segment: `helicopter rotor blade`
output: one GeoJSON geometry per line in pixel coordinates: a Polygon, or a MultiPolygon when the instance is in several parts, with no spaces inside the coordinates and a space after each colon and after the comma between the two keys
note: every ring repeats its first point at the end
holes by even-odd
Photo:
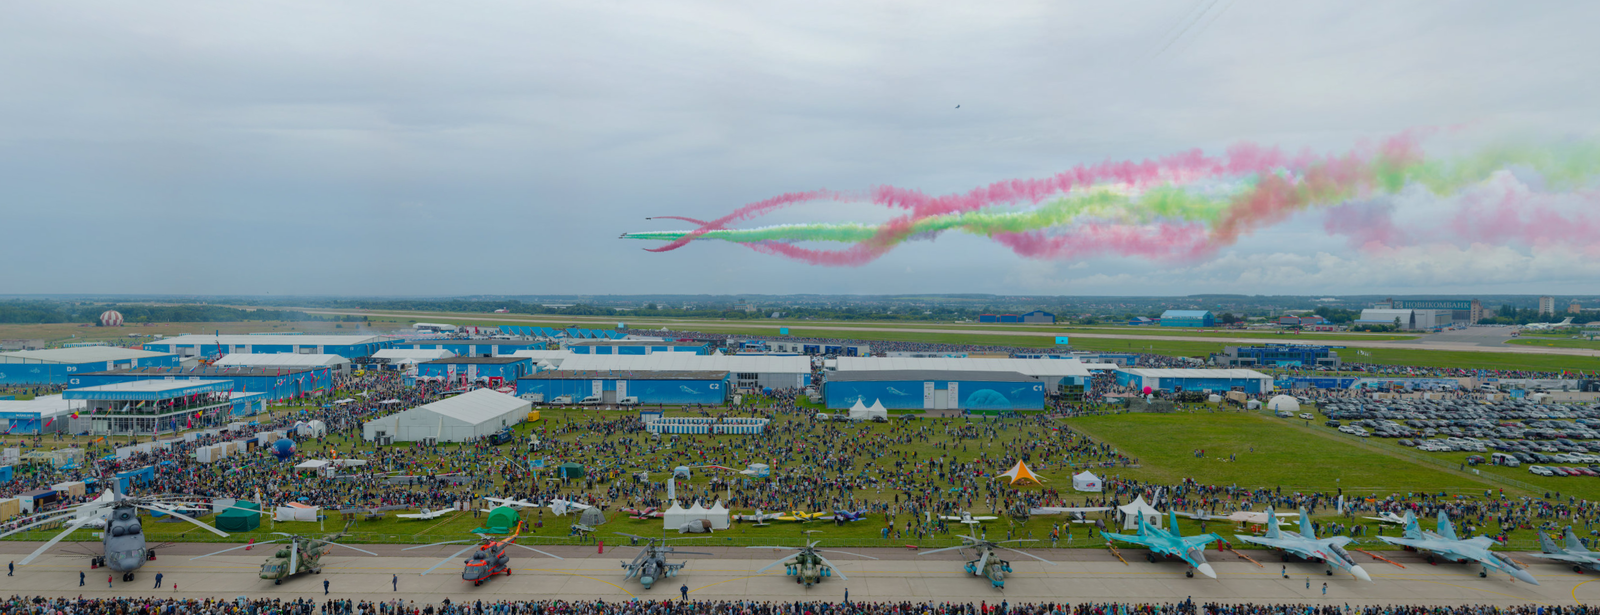
{"type": "Polygon", "coordinates": [[[164,513],[179,518],[222,537],[226,537],[230,535],[188,515],[171,510],[164,510],[140,504],[134,504],[134,506],[145,509],[164,513]]]}
{"type": "Polygon", "coordinates": [[[561,560],[565,558],[531,547],[514,543],[505,543],[510,545],[538,553],[558,560],[561,560]]]}
{"type": "Polygon", "coordinates": [[[73,515],[71,512],[66,514],[56,515],[21,526],[9,532],[0,535],[1,538],[15,534],[37,526],[70,519],[73,515]]]}
{"type": "Polygon", "coordinates": [[[817,552],[826,552],[840,554],[850,555],[858,557],[862,557],[867,559],[878,560],[879,558],[856,553],[834,550],[818,549],[817,552]]]}
{"type": "Polygon", "coordinates": [[[984,549],[982,553],[975,569],[977,574],[981,575],[985,574],[986,566],[987,561],[992,553],[992,550],[988,549],[984,549]]]}
{"type": "Polygon", "coordinates": [[[790,554],[757,570],[754,574],[760,574],[778,565],[790,562],[794,554],[790,554]]]}
{"type": "Polygon", "coordinates": [[[241,549],[246,549],[255,546],[263,545],[281,541],[281,539],[266,541],[242,545],[203,555],[191,558],[190,561],[241,549]]]}
{"type": "Polygon", "coordinates": [[[816,554],[816,557],[823,563],[829,566],[833,571],[833,575],[838,577],[842,580],[848,580],[847,576],[844,575],[838,566],[820,554],[816,554]]]}
{"type": "Polygon", "coordinates": [[[53,546],[84,525],[88,520],[81,520],[69,524],[67,528],[48,541],[18,563],[22,565],[27,565],[49,548],[53,546]]]}
{"type": "Polygon", "coordinates": [[[474,544],[464,548],[457,552],[445,558],[433,566],[421,573],[421,575],[425,575],[472,549],[478,548],[478,545],[474,544]]]}
{"type": "Polygon", "coordinates": [[[316,541],[329,546],[334,546],[353,550],[375,556],[379,556],[376,553],[348,545],[326,541],[316,541]]]}
{"type": "Polygon", "coordinates": [[[406,551],[448,544],[454,544],[467,541],[464,539],[456,540],[439,542],[416,546],[403,549],[401,551],[406,551]]]}
{"type": "Polygon", "coordinates": [[[928,551],[919,552],[917,556],[922,556],[942,552],[970,548],[966,545],[957,546],[944,548],[928,551]]]}
{"type": "Polygon", "coordinates": [[[997,547],[999,548],[1021,554],[1051,565],[1055,565],[1055,563],[1045,559],[1023,551],[1006,547],[997,547]]]}

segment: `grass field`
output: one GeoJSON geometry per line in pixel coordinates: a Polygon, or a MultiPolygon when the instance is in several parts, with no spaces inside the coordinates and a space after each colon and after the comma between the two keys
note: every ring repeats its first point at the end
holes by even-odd
{"type": "MultiPolygon", "coordinates": [[[[257,321],[226,323],[160,323],[109,328],[69,323],[45,324],[0,324],[0,339],[43,339],[51,345],[65,342],[108,341],[124,344],[135,344],[146,341],[148,337],[130,337],[130,335],[148,336],[154,334],[169,336],[184,334],[211,334],[219,331],[224,334],[237,334],[267,332],[299,332],[311,334],[354,334],[362,331],[359,323],[257,321]]],[[[388,325],[385,330],[394,328],[388,325]]]]}
{"type": "Polygon", "coordinates": [[[1537,338],[1521,337],[1506,341],[1507,344],[1530,346],[1537,346],[1567,348],[1600,349],[1600,340],[1544,337],[1537,338]]]}

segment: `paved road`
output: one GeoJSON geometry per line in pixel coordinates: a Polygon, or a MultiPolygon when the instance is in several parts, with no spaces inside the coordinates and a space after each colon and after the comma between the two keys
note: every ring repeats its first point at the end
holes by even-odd
{"type": "MultiPolygon", "coordinates": [[[[839,600],[847,587],[853,600],[988,601],[1147,601],[1302,602],[1341,604],[1564,604],[1600,602],[1600,584],[1587,583],[1594,578],[1518,554],[1543,584],[1536,587],[1510,581],[1501,574],[1479,579],[1475,567],[1461,565],[1430,566],[1409,553],[1392,556],[1407,567],[1402,569],[1355,554],[1376,581],[1369,584],[1347,576],[1325,576],[1323,566],[1303,563],[1287,564],[1291,579],[1281,579],[1277,560],[1263,560],[1264,568],[1227,554],[1208,552],[1220,579],[1185,578],[1183,563],[1146,563],[1138,550],[1123,551],[1131,564],[1119,562],[1102,549],[1032,551],[1058,563],[1053,566],[1016,556],[1004,591],[961,571],[961,557],[951,552],[921,558],[904,549],[859,549],[855,552],[882,558],[876,561],[843,556],[832,558],[849,580],[835,578],[809,590],[784,576],[781,567],[760,575],[754,571],[784,554],[760,549],[693,548],[714,553],[711,557],[691,557],[682,575],[647,590],[622,578],[619,560],[633,557],[634,549],[607,547],[607,554],[597,555],[593,547],[542,547],[568,559],[554,560],[519,551],[512,561],[513,574],[475,588],[462,582],[454,562],[425,577],[418,574],[458,547],[442,546],[427,557],[402,557],[398,546],[363,546],[381,555],[327,555],[324,573],[293,579],[276,586],[256,576],[265,553],[217,556],[194,562],[188,557],[230,545],[196,544],[162,548],[159,560],[145,565],[134,581],[107,588],[105,571],[87,569],[83,555],[51,555],[19,569],[16,577],[0,577],[0,594],[176,596],[322,598],[322,580],[329,580],[332,597],[360,599],[402,598],[427,602],[516,599],[677,599],[679,586],[688,585],[691,599],[839,600]],[[165,575],[163,590],[151,588],[157,571],[165,575]],[[88,573],[88,586],[77,587],[79,570],[88,573]],[[393,591],[390,580],[399,574],[399,591],[393,591]],[[1329,584],[1326,599],[1321,594],[1322,583],[1329,584]]],[[[36,546],[30,543],[2,543],[0,558],[15,559],[36,546]]]]}
{"type": "MultiPolygon", "coordinates": [[[[1239,337],[1199,337],[1175,335],[1139,335],[1070,331],[1066,335],[1082,338],[1161,341],[1178,341],[1257,345],[1270,342],[1318,343],[1355,348],[1374,348],[1555,355],[1600,357],[1600,350],[1588,349],[1486,344],[1483,339],[1442,337],[1440,333],[1412,340],[1318,340],[1312,335],[1286,336],[1282,339],[1239,337]]],[[[843,331],[953,334],[1042,338],[1050,333],[998,329],[984,330],[938,328],[935,324],[928,327],[878,327],[859,325],[826,323],[822,325],[795,325],[809,327],[824,327],[828,330],[843,331]]],[[[692,329],[698,324],[731,329],[772,329],[774,324],[733,321],[709,322],[629,320],[630,326],[638,328],[666,327],[692,329]]],[[[431,316],[459,321],[522,322],[533,324],[571,324],[574,320],[569,318],[498,314],[484,316],[435,314],[431,316]]],[[[429,316],[405,312],[327,310],[310,308],[299,308],[308,313],[328,315],[382,316],[412,318],[421,318],[429,316]]],[[[1473,327],[1468,332],[1485,328],[1473,327]]]]}

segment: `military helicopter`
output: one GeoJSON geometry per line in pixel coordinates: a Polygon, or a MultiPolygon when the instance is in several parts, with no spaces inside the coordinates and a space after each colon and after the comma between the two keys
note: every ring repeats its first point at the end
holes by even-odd
{"type": "MultiPolygon", "coordinates": [[[[558,560],[563,558],[541,550],[513,543],[520,534],[522,524],[518,523],[513,533],[505,540],[496,540],[487,535],[479,534],[481,540],[445,558],[420,574],[425,575],[471,549],[477,549],[466,562],[462,575],[463,580],[472,582],[476,586],[498,574],[510,575],[509,556],[506,552],[506,546],[514,546],[545,555],[558,560]]],[[[429,544],[405,549],[410,550],[448,544],[460,543],[471,539],[464,539],[429,544]]]]}
{"type": "Polygon", "coordinates": [[[623,579],[637,578],[645,589],[649,589],[657,580],[667,577],[675,577],[678,571],[688,563],[672,564],[666,561],[666,554],[713,555],[709,553],[687,552],[678,552],[669,546],[657,546],[656,542],[663,542],[667,539],[647,538],[631,534],[617,533],[619,535],[646,541],[646,545],[641,548],[641,552],[630,562],[622,562],[621,567],[627,571],[623,579]]]}
{"type": "Polygon", "coordinates": [[[805,547],[747,547],[751,549],[785,549],[794,550],[798,549],[798,553],[785,557],[758,570],[759,574],[780,564],[786,564],[786,574],[794,577],[797,584],[802,583],[808,588],[821,582],[824,577],[837,576],[845,581],[849,579],[819,552],[827,552],[844,554],[875,560],[879,558],[853,553],[815,548],[819,542],[809,541],[805,547]]]}
{"type": "Polygon", "coordinates": [[[978,554],[978,558],[967,561],[963,569],[970,574],[987,578],[995,588],[1003,588],[1005,574],[1013,571],[1009,562],[998,557],[995,552],[999,548],[1031,557],[1047,564],[1054,565],[1054,563],[1039,557],[1018,550],[1000,546],[1002,544],[1022,542],[1033,542],[1033,539],[1022,539],[994,542],[978,538],[975,532],[972,536],[956,534],[963,541],[963,545],[922,552],[918,556],[954,550],[975,549],[978,554]]]}
{"type": "Polygon", "coordinates": [[[223,537],[228,534],[178,511],[196,506],[188,497],[171,494],[152,496],[130,497],[108,492],[101,497],[90,502],[40,515],[30,522],[0,536],[2,538],[39,526],[62,522],[67,522],[64,530],[17,563],[26,566],[50,548],[78,529],[103,524],[104,528],[101,534],[104,554],[95,558],[93,563],[106,566],[113,571],[122,573],[122,581],[132,581],[135,571],[147,561],[154,558],[154,551],[147,548],[137,509],[144,509],[181,519],[223,537]]]}
{"type": "Polygon", "coordinates": [[[327,535],[319,539],[278,532],[274,533],[287,538],[267,541],[235,547],[191,558],[193,560],[236,550],[288,540],[289,544],[284,548],[279,548],[260,568],[260,578],[272,580],[274,585],[281,584],[282,580],[309,571],[314,574],[320,574],[322,570],[320,559],[326,552],[327,546],[337,546],[376,556],[376,553],[348,545],[338,544],[333,542],[347,535],[351,524],[347,523],[344,529],[337,533],[327,535]]]}

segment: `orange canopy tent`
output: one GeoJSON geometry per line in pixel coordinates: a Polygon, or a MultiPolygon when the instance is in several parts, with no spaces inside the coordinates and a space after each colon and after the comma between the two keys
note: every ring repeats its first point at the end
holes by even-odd
{"type": "Polygon", "coordinates": [[[1020,482],[1027,481],[1042,485],[1042,480],[1029,469],[1023,461],[1019,460],[1013,468],[999,476],[1010,479],[1010,485],[1015,485],[1020,482]]]}

